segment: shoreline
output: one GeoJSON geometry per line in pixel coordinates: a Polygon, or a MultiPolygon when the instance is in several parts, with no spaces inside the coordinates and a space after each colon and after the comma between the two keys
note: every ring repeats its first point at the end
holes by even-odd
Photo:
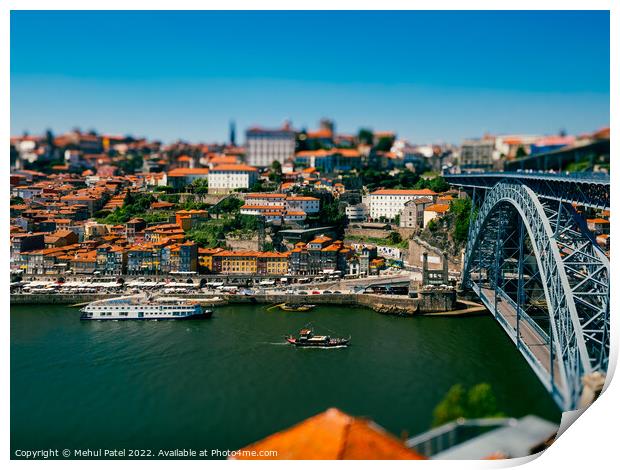
{"type": "MultiPolygon", "coordinates": [[[[282,303],[309,303],[317,305],[352,305],[366,307],[382,314],[402,316],[461,316],[483,314],[486,310],[483,305],[464,299],[458,299],[457,308],[452,310],[420,311],[420,302],[418,298],[361,293],[309,295],[289,294],[260,294],[250,295],[228,294],[197,294],[177,294],[172,296],[197,301],[206,307],[241,304],[270,304],[274,305],[282,303]],[[212,300],[217,297],[221,300],[212,300]]],[[[74,307],[94,301],[109,298],[119,297],[119,294],[57,294],[52,295],[38,294],[11,294],[10,305],[65,305],[74,307]]]]}

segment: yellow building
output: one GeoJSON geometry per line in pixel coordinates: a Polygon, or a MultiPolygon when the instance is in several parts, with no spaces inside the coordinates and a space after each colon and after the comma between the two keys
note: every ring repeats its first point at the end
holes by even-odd
{"type": "Polygon", "coordinates": [[[276,275],[284,275],[288,274],[288,253],[267,252],[263,252],[259,254],[258,272],[259,274],[276,275]]]}
{"type": "Polygon", "coordinates": [[[225,250],[221,248],[198,248],[198,261],[201,272],[213,272],[213,256],[214,255],[225,250]]]}
{"type": "Polygon", "coordinates": [[[212,268],[213,272],[229,274],[257,274],[257,259],[260,252],[250,251],[222,251],[213,255],[212,268]]]}

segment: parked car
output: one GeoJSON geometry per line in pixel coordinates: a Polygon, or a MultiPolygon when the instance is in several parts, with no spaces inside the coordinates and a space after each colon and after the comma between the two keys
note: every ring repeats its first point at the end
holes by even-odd
{"type": "Polygon", "coordinates": [[[324,290],[323,293],[324,294],[332,294],[332,291],[328,290],[324,290]]]}
{"type": "Polygon", "coordinates": [[[320,295],[320,292],[318,291],[312,291],[312,295],[320,295]]]}

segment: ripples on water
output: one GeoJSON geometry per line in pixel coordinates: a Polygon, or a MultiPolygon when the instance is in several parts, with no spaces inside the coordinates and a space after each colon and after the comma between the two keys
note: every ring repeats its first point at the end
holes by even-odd
{"type": "Polygon", "coordinates": [[[403,318],[383,316],[363,308],[321,307],[309,313],[268,311],[259,306],[219,307],[212,320],[185,322],[80,322],[78,310],[64,307],[37,306],[12,308],[11,316],[11,444],[13,448],[54,447],[237,448],[335,405],[351,414],[369,416],[397,435],[404,429],[412,436],[430,427],[433,408],[453,383],[471,384],[491,382],[501,408],[507,415],[520,416],[531,413],[558,420],[558,410],[507,337],[491,317],[455,318],[403,318]],[[352,347],[335,350],[293,348],[281,339],[313,320],[317,332],[352,337],[352,347]]]}

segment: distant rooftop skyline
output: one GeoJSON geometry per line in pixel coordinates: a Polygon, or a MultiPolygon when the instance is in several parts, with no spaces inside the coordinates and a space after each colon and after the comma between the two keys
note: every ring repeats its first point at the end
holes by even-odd
{"type": "Polygon", "coordinates": [[[212,142],[227,142],[230,120],[236,121],[237,143],[243,143],[245,130],[251,126],[278,127],[288,118],[295,128],[317,129],[322,116],[334,119],[338,133],[356,133],[360,126],[378,131],[392,130],[414,143],[459,143],[464,139],[490,134],[551,134],[564,130],[571,134],[590,132],[609,124],[609,13],[605,11],[571,12],[98,12],[59,12],[15,11],[11,13],[11,134],[41,134],[48,128],[59,134],[75,127],[104,133],[140,136],[169,142],[177,140],[212,142]]]}

